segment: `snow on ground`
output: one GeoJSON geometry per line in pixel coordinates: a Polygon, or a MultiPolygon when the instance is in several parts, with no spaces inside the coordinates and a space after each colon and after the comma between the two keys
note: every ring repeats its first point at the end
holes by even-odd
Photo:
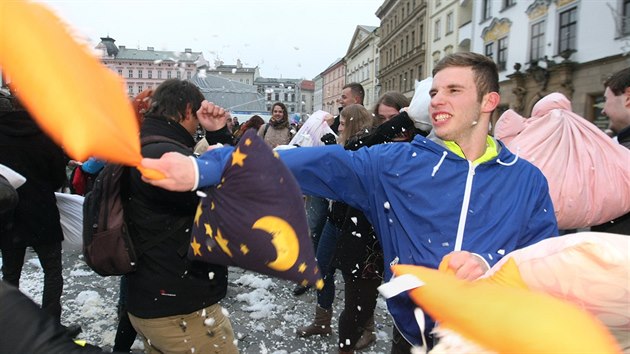
{"type": "MultiPolygon", "coordinates": [[[[336,295],[333,320],[334,335],[326,337],[297,338],[294,328],[308,324],[312,319],[316,302],[315,291],[310,291],[299,297],[292,296],[293,283],[236,268],[230,268],[227,297],[220,303],[228,312],[238,343],[240,353],[292,354],[321,353],[337,353],[337,319],[343,307],[343,281],[341,275],[337,274],[336,295]]],[[[77,337],[102,347],[112,347],[116,331],[119,277],[102,277],[93,272],[82,260],[82,255],[64,250],[64,292],[62,296],[62,324],[78,324],[82,326],[83,332],[77,337]]],[[[19,288],[37,303],[41,302],[43,282],[43,273],[36,255],[28,251],[19,288]]],[[[362,353],[390,353],[391,320],[387,314],[384,300],[379,298],[375,315],[377,326],[377,342],[362,353]]],[[[141,341],[137,339],[132,349],[139,350],[143,348],[141,341]]]]}

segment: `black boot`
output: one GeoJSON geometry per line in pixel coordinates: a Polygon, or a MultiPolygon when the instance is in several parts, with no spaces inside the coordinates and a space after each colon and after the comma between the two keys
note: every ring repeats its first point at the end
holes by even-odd
{"type": "Polygon", "coordinates": [[[297,285],[294,289],[293,291],[293,295],[296,296],[302,295],[303,294],[309,290],[311,288],[310,285],[308,286],[297,285]]]}

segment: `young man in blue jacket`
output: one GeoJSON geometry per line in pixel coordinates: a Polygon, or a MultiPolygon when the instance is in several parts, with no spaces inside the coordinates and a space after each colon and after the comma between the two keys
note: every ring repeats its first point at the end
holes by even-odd
{"type": "MultiPolygon", "coordinates": [[[[364,212],[374,227],[382,245],[386,264],[413,264],[436,268],[446,255],[451,255],[448,265],[460,279],[475,280],[506,254],[557,234],[557,224],[545,177],[535,166],[513,154],[501,143],[487,134],[492,113],[500,102],[497,67],[493,61],[482,55],[471,53],[455,53],[444,58],[434,69],[429,112],[433,123],[433,132],[427,137],[418,136],[410,143],[379,145],[354,151],[346,151],[340,146],[295,149],[279,152],[283,162],[290,168],[306,194],[342,201],[364,212]]],[[[144,167],[161,170],[167,178],[149,182],[167,189],[188,190],[219,184],[223,167],[231,155],[231,147],[211,150],[195,162],[177,154],[166,154],[159,160],[143,160],[144,167]]],[[[411,345],[422,345],[422,334],[413,314],[415,305],[406,293],[388,299],[388,308],[395,322],[392,353],[408,353],[411,345]]],[[[220,115],[205,114],[200,117],[202,124],[215,130],[223,125],[220,115]]],[[[385,281],[392,279],[391,271],[386,267],[385,281]]],[[[433,326],[428,324],[424,335],[428,335],[433,326]]]]}

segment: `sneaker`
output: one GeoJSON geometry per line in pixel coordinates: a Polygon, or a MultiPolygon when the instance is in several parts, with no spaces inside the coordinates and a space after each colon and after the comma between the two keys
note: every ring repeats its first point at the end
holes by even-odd
{"type": "Polygon", "coordinates": [[[74,338],[78,336],[82,331],[81,325],[73,324],[68,326],[62,325],[66,332],[69,337],[74,338]]]}
{"type": "Polygon", "coordinates": [[[310,286],[304,286],[298,285],[294,288],[293,293],[294,296],[299,296],[303,294],[309,290],[310,288],[310,286]]]}

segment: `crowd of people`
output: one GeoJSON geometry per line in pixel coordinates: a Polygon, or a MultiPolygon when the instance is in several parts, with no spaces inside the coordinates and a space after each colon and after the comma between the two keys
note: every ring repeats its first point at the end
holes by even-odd
{"type": "MultiPolygon", "coordinates": [[[[364,92],[362,85],[353,82],[343,87],[338,115],[323,120],[334,133],[320,136],[323,146],[276,149],[302,188],[309,230],[324,284],[317,294],[312,323],[295,329],[298,336],[331,335],[336,269],[341,271],[344,282],[345,301],[339,317],[338,352],[349,353],[369,347],[375,339],[374,310],[380,284],[391,279],[391,264],[413,264],[435,268],[448,257],[445,264],[459,279],[476,280],[505,254],[559,234],[546,178],[538,168],[514,154],[487,131],[500,99],[497,67],[491,59],[474,53],[457,53],[445,57],[434,68],[428,109],[432,124],[431,131],[418,129],[405,110],[410,100],[399,92],[384,92],[371,112],[363,106],[364,92]]],[[[137,334],[142,338],[147,353],[237,353],[232,325],[219,306],[227,291],[228,267],[191,261],[186,256],[199,198],[196,189],[216,185],[235,145],[247,130],[253,129],[272,149],[288,145],[299,129],[290,124],[286,106],[281,102],[273,103],[269,123],[256,115],[241,124],[224,109],[206,101],[197,87],[186,80],[168,79],[154,90],[143,92],[132,101],[140,124],[140,137],[160,136],[168,139],[142,146],[143,166],[164,173],[164,180],[148,180],[133,168],[125,182],[129,197],[124,212],[132,240],[143,249],[136,271],[121,277],[120,320],[113,351],[128,352],[137,334]],[[203,139],[194,140],[200,124],[204,129],[203,139]]],[[[61,242],[63,238],[54,193],[67,182],[66,168],[68,161],[62,150],[45,136],[13,96],[2,96],[0,102],[0,163],[27,178],[19,189],[0,174],[0,244],[3,280],[0,295],[1,314],[10,303],[23,303],[23,308],[52,329],[30,344],[65,352],[98,351],[97,347],[77,345],[72,339],[78,332],[74,326],[61,326],[61,242]],[[43,314],[16,292],[26,248],[32,246],[44,269],[43,314]]],[[[422,331],[414,314],[415,305],[406,292],[386,300],[394,322],[391,353],[409,353],[413,346],[434,346],[433,319],[426,315],[426,327],[422,331]]],[[[614,74],[605,84],[605,112],[620,144],[630,148],[630,67],[614,74]]],[[[630,213],[598,228],[630,236],[630,213]]],[[[74,180],[97,175],[103,161],[90,160],[76,164],[80,175],[74,180]]],[[[308,287],[297,285],[294,295],[310,291],[308,287]]],[[[91,185],[83,183],[81,193],[87,192],[91,185]]],[[[1,351],[10,347],[2,340],[1,351]]],[[[19,349],[29,351],[26,342],[19,349]]]]}

